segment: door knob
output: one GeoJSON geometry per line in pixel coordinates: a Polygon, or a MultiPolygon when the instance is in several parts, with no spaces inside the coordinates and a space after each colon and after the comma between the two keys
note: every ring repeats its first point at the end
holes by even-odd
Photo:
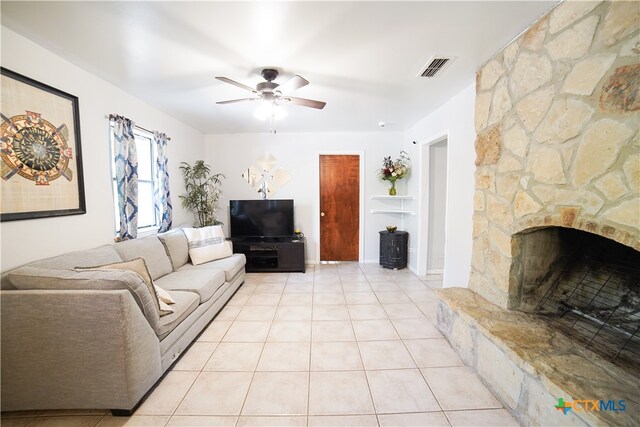
{"type": "Polygon", "coordinates": [[[320,214],[321,217],[324,217],[325,215],[324,211],[323,213],[322,211],[320,214]]]}

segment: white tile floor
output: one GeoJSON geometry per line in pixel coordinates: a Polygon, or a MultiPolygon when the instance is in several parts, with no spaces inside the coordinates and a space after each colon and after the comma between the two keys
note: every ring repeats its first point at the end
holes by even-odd
{"type": "Polygon", "coordinates": [[[322,426],[517,426],[516,422],[471,370],[465,367],[435,327],[436,303],[432,288],[441,286],[441,276],[418,277],[407,270],[394,271],[367,264],[348,263],[335,265],[310,266],[305,274],[295,273],[248,274],[246,282],[131,418],[115,418],[105,411],[51,411],[2,414],[2,426],[322,426]]]}

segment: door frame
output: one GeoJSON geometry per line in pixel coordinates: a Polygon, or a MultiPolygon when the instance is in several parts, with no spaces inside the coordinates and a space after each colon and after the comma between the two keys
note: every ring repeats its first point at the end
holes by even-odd
{"type": "Polygon", "coordinates": [[[430,172],[429,168],[430,158],[430,146],[443,141],[447,141],[447,171],[446,176],[447,184],[445,210],[445,258],[444,265],[446,269],[447,259],[446,257],[448,240],[446,237],[447,233],[449,190],[450,186],[448,185],[449,177],[450,151],[448,146],[449,138],[449,130],[445,129],[429,138],[419,142],[419,160],[420,164],[419,173],[419,183],[420,187],[418,193],[419,197],[418,220],[418,237],[417,260],[417,275],[423,276],[429,273],[438,273],[441,271],[428,271],[427,258],[429,231],[429,212],[430,204],[429,183],[430,172]]]}
{"type": "Polygon", "coordinates": [[[316,256],[315,263],[319,264],[321,259],[320,248],[320,241],[321,237],[320,230],[320,166],[320,156],[325,155],[355,155],[359,156],[359,235],[359,248],[358,263],[364,262],[364,222],[365,218],[364,211],[364,192],[365,152],[358,150],[331,150],[329,151],[319,151],[316,155],[316,162],[317,172],[315,175],[315,186],[317,193],[315,203],[314,225],[315,233],[318,237],[316,244],[316,256]]]}

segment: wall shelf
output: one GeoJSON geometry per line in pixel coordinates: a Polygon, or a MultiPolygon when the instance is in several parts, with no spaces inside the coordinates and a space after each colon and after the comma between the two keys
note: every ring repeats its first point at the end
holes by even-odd
{"type": "Polygon", "coordinates": [[[412,196],[400,196],[380,195],[371,196],[372,201],[378,199],[383,200],[395,200],[393,199],[402,200],[413,200],[416,198],[412,196]]]}
{"type": "Polygon", "coordinates": [[[381,201],[384,206],[379,206],[383,208],[379,209],[372,209],[369,213],[376,214],[392,214],[411,215],[415,215],[415,212],[405,209],[405,201],[410,201],[415,199],[415,197],[406,195],[401,196],[379,195],[374,195],[369,198],[372,200],[377,200],[381,201]],[[399,207],[398,204],[392,202],[399,202],[399,207]]]}
{"type": "Polygon", "coordinates": [[[388,213],[397,214],[401,214],[414,215],[416,214],[412,211],[408,211],[400,209],[372,209],[369,213],[376,214],[384,214],[388,213]]]}

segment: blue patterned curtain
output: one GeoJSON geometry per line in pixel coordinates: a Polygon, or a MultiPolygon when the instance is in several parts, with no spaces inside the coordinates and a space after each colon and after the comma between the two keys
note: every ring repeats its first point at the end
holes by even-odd
{"type": "Polygon", "coordinates": [[[172,225],[172,208],[169,184],[168,159],[166,154],[168,137],[165,133],[154,132],[154,140],[157,154],[156,171],[154,195],[154,204],[157,217],[160,219],[160,226],[158,232],[164,232],[169,230],[172,225]]]}
{"type": "Polygon", "coordinates": [[[120,219],[120,227],[116,240],[124,240],[135,239],[137,235],[138,211],[138,162],[136,149],[136,145],[133,133],[134,124],[130,119],[120,116],[110,116],[113,123],[115,167],[118,198],[118,204],[120,219]]]}

